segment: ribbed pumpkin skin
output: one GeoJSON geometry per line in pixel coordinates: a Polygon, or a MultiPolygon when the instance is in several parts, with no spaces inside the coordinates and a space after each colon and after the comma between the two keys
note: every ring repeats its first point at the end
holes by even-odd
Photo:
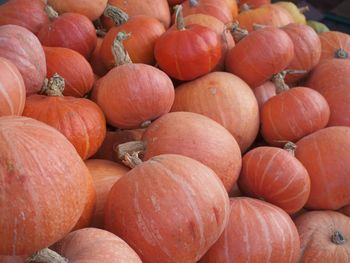
{"type": "Polygon", "coordinates": [[[255,88],[271,78],[273,74],[276,74],[285,69],[289,65],[293,58],[294,52],[293,42],[285,32],[277,28],[268,27],[250,33],[250,34],[237,43],[228,53],[226,57],[226,67],[227,71],[232,73],[241,78],[251,86],[251,88],[255,88]]]}
{"type": "Polygon", "coordinates": [[[230,217],[227,225],[219,240],[213,245],[199,262],[202,263],[232,263],[230,262],[244,263],[248,262],[293,263],[297,262],[299,251],[300,242],[297,230],[289,216],[281,209],[271,204],[258,200],[246,197],[240,197],[236,198],[230,198],[230,217]]]}
{"type": "Polygon", "coordinates": [[[350,69],[350,60],[340,59],[330,59],[320,63],[311,73],[306,84],[309,87],[319,92],[326,100],[330,108],[330,118],[327,126],[350,126],[350,118],[349,114],[350,108],[350,91],[349,93],[350,81],[349,75],[350,69]]]}
{"type": "Polygon", "coordinates": [[[321,53],[321,44],[320,39],[315,31],[310,27],[306,25],[292,23],[282,28],[283,31],[286,32],[291,39],[294,45],[294,57],[290,64],[289,63],[288,69],[295,70],[304,70],[307,72],[304,74],[287,74],[285,80],[288,84],[289,83],[295,82],[301,79],[311,70],[317,65],[320,59],[321,53]]]}
{"type": "Polygon", "coordinates": [[[324,97],[316,91],[309,88],[301,87],[297,87],[281,93],[269,99],[263,106],[261,112],[261,132],[264,139],[271,145],[283,145],[289,141],[295,142],[305,136],[325,127],[329,121],[330,111],[328,104],[324,97]]]}
{"type": "Polygon", "coordinates": [[[16,25],[5,25],[0,27],[0,57],[6,58],[15,64],[22,76],[25,84],[27,95],[33,94],[39,91],[42,87],[46,73],[46,64],[44,51],[37,37],[27,29],[16,25]]]}
{"type": "Polygon", "coordinates": [[[48,0],[48,4],[52,6],[55,10],[61,14],[64,13],[78,13],[84,15],[90,19],[92,21],[96,20],[97,19],[102,15],[107,4],[108,0],[96,0],[92,1],[86,0],[48,0]]]}
{"type": "Polygon", "coordinates": [[[253,197],[260,198],[281,208],[288,213],[292,214],[302,209],[308,199],[310,192],[310,179],[306,169],[303,166],[292,154],[282,149],[274,147],[257,147],[245,154],[242,160],[242,169],[238,180],[239,188],[245,195],[253,197]]]}
{"type": "Polygon", "coordinates": [[[137,166],[115,183],[109,194],[105,212],[105,229],[116,234],[128,243],[139,255],[144,263],[170,263],[174,262],[191,263],[196,262],[219,237],[226,225],[229,213],[229,199],[224,187],[214,172],[206,166],[199,162],[185,156],[170,154],[163,154],[155,157],[137,166]]]}
{"type": "Polygon", "coordinates": [[[208,166],[216,173],[223,183],[228,192],[237,180],[241,167],[241,153],[238,144],[232,135],[223,127],[216,122],[200,114],[189,112],[172,112],[164,115],[155,121],[148,127],[143,135],[142,140],[147,144],[147,149],[144,155],[144,159],[147,160],[152,157],[161,154],[180,154],[197,160],[208,166]]]}
{"type": "Polygon", "coordinates": [[[0,6],[0,26],[2,25],[11,24],[21,26],[26,28],[33,33],[37,34],[41,27],[49,21],[47,14],[45,12],[45,5],[44,1],[39,1],[17,0],[11,0],[1,5],[0,6]]]}
{"type": "Polygon", "coordinates": [[[89,170],[92,176],[93,180],[94,187],[96,190],[96,208],[92,218],[91,226],[103,228],[104,222],[104,209],[107,199],[108,194],[110,190],[114,184],[116,182],[130,170],[127,167],[121,164],[106,160],[98,159],[88,159],[85,163],[89,170]]]}
{"type": "Polygon", "coordinates": [[[66,96],[72,96],[80,98],[89,92],[92,88],[94,81],[94,74],[91,66],[87,60],[79,53],[71,49],[59,47],[44,47],[45,54],[47,63],[47,77],[50,78],[56,73],[63,77],[65,81],[65,88],[63,94],[66,96]]]}
{"type": "Polygon", "coordinates": [[[95,48],[97,42],[97,38],[94,26],[90,20],[83,15],[76,13],[64,13],[49,23],[42,27],[38,34],[38,37],[43,46],[58,47],[63,47],[72,49],[76,51],[88,59],[95,48]]]}
{"type": "Polygon", "coordinates": [[[69,141],[73,144],[82,159],[87,159],[96,153],[96,152],[104,140],[106,132],[106,122],[102,111],[95,103],[87,99],[70,97],[53,96],[53,97],[38,95],[32,95],[34,96],[27,97],[27,99],[23,115],[29,117],[39,120],[55,128],[65,135],[69,141]]]}
{"type": "Polygon", "coordinates": [[[124,64],[113,69],[96,83],[96,94],[94,99],[104,112],[108,123],[113,126],[120,128],[139,128],[144,121],[153,120],[166,113],[169,112],[174,100],[174,87],[170,79],[165,73],[154,67],[144,64],[124,64]]]}
{"type": "Polygon", "coordinates": [[[0,57],[0,116],[11,115],[22,115],[25,103],[26,95],[26,91],[24,83],[22,76],[15,65],[7,59],[0,57]]]}
{"type": "Polygon", "coordinates": [[[350,246],[348,241],[350,236],[350,219],[340,213],[333,211],[310,211],[312,212],[307,212],[300,216],[295,221],[295,223],[299,233],[301,242],[301,251],[298,263],[302,263],[317,262],[321,263],[336,262],[348,262],[350,250],[350,246]],[[332,242],[332,237],[335,231],[339,231],[346,240],[345,244],[338,245],[332,242]]]}
{"type": "Polygon", "coordinates": [[[13,116],[0,117],[0,176],[0,189],[2,189],[0,196],[0,235],[3,239],[0,243],[0,255],[29,255],[40,249],[50,246],[67,234],[77,221],[83,210],[87,192],[87,178],[89,171],[73,147],[64,136],[55,129],[41,122],[29,118],[13,116]]]}
{"type": "Polygon", "coordinates": [[[156,41],[165,31],[164,25],[160,21],[153,17],[143,15],[139,15],[129,19],[127,22],[117,27],[114,27],[110,29],[104,38],[100,52],[100,56],[106,68],[110,69],[115,66],[115,59],[112,52],[113,43],[118,33],[123,32],[131,33],[130,37],[123,41],[123,45],[126,49],[133,63],[141,63],[153,65],[155,64],[154,52],[154,48],[156,41]]]}
{"type": "Polygon", "coordinates": [[[268,81],[253,89],[254,94],[257,100],[259,108],[259,111],[261,111],[263,104],[269,99],[274,96],[276,96],[276,87],[274,83],[270,81],[268,81]]]}
{"type": "Polygon", "coordinates": [[[70,263],[88,262],[121,263],[142,263],[139,257],[133,249],[124,241],[115,235],[105,230],[93,228],[87,228],[79,230],[70,233],[53,247],[61,255],[69,260],[70,263]]]}
{"type": "Polygon", "coordinates": [[[350,127],[327,127],[305,137],[296,143],[297,147],[295,154],[296,158],[301,162],[308,171],[311,181],[311,190],[309,198],[306,204],[306,208],[315,209],[327,209],[336,210],[346,205],[350,204],[350,190],[348,186],[350,183],[349,175],[350,171],[349,163],[350,163],[350,127]]]}
{"type": "Polygon", "coordinates": [[[219,72],[214,72],[206,75],[195,80],[178,86],[175,90],[175,100],[171,111],[188,111],[202,114],[216,121],[226,128],[234,137],[239,145],[242,153],[252,144],[256,137],[259,129],[259,112],[257,102],[252,91],[248,85],[239,78],[229,73],[219,72]]]}
{"type": "Polygon", "coordinates": [[[342,32],[332,31],[328,31],[330,32],[324,32],[319,34],[319,36],[321,43],[322,49],[321,56],[321,60],[327,59],[338,58],[337,54],[336,54],[339,49],[344,49],[348,56],[346,59],[350,59],[350,37],[349,35],[342,32]]]}

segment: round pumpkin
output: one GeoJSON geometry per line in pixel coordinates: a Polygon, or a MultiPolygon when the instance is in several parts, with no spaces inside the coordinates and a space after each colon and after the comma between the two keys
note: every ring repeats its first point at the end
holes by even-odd
{"type": "Polygon", "coordinates": [[[350,246],[348,241],[350,236],[350,219],[340,213],[332,211],[310,211],[312,212],[307,212],[297,218],[295,222],[297,228],[300,236],[301,250],[298,262],[304,263],[311,262],[327,263],[328,262],[347,262],[350,251],[350,246]]]}
{"type": "Polygon", "coordinates": [[[42,26],[48,22],[48,17],[45,11],[45,5],[44,1],[12,0],[0,5],[0,26],[10,24],[21,26],[26,28],[33,33],[37,34],[42,26]]]}
{"type": "Polygon", "coordinates": [[[65,236],[77,222],[84,208],[87,192],[89,171],[69,141],[57,130],[41,122],[30,118],[13,116],[0,117],[0,190],[0,212],[1,216],[0,225],[0,255],[28,255],[51,245],[65,236]]]}
{"type": "Polygon", "coordinates": [[[322,49],[321,56],[321,60],[328,59],[336,58],[341,59],[349,59],[350,51],[350,37],[348,34],[341,32],[334,31],[330,31],[328,32],[323,32],[319,34],[319,36],[321,43],[322,49]]]}
{"type": "Polygon", "coordinates": [[[257,100],[259,109],[259,112],[261,112],[262,107],[264,103],[270,99],[272,97],[276,95],[276,86],[274,82],[270,81],[266,81],[266,82],[259,86],[253,89],[254,94],[257,100]]]}
{"type": "Polygon", "coordinates": [[[300,242],[297,230],[290,217],[281,209],[271,204],[258,200],[246,197],[230,198],[230,213],[229,220],[223,233],[218,240],[198,263],[221,263],[232,262],[243,263],[248,262],[293,263],[297,262],[299,251],[300,242]]]}
{"type": "Polygon", "coordinates": [[[295,87],[269,99],[262,107],[261,114],[261,132],[264,139],[271,145],[282,145],[288,142],[288,141],[295,142],[305,136],[325,127],[329,121],[330,111],[328,104],[324,97],[319,93],[312,89],[304,87],[295,87]]]}
{"type": "Polygon", "coordinates": [[[223,72],[212,72],[195,80],[179,85],[175,90],[175,100],[173,105],[171,111],[188,111],[202,114],[216,121],[226,128],[234,137],[239,145],[242,152],[246,151],[248,147],[252,144],[256,137],[259,129],[259,112],[257,102],[252,91],[248,85],[238,77],[232,74],[223,72]]]}
{"type": "Polygon", "coordinates": [[[296,143],[297,147],[295,153],[296,158],[301,162],[308,171],[311,181],[311,190],[310,195],[305,207],[312,209],[327,209],[336,210],[346,205],[350,204],[350,190],[348,186],[350,182],[349,174],[350,170],[349,164],[350,162],[350,127],[327,127],[304,137],[296,143]]]}
{"type": "Polygon", "coordinates": [[[245,154],[242,160],[242,169],[238,181],[239,189],[246,195],[264,200],[281,208],[289,214],[293,214],[302,209],[308,199],[310,192],[310,179],[307,171],[301,163],[294,157],[292,153],[282,149],[274,147],[257,147],[245,154]]]}
{"type": "Polygon", "coordinates": [[[307,20],[307,25],[311,27],[317,34],[319,34],[323,32],[327,32],[331,30],[324,24],[314,20],[307,20]]]}
{"type": "Polygon", "coordinates": [[[287,33],[280,29],[272,27],[266,27],[250,33],[236,44],[228,53],[226,57],[226,67],[227,71],[232,73],[243,79],[246,82],[253,88],[259,86],[271,78],[273,74],[276,74],[285,69],[291,62],[294,56],[294,48],[293,43],[287,33]]]}
{"type": "Polygon", "coordinates": [[[26,91],[24,83],[22,76],[15,65],[7,59],[0,57],[0,116],[11,115],[22,115],[25,103],[26,95],[26,91]]]}
{"type": "Polygon", "coordinates": [[[165,154],[154,157],[137,166],[116,182],[109,193],[105,211],[105,228],[125,240],[140,256],[143,263],[160,262],[164,263],[171,262],[196,262],[220,236],[226,225],[229,213],[229,201],[227,193],[221,182],[213,171],[203,164],[193,159],[181,155],[165,154]]]}
{"type": "Polygon", "coordinates": [[[45,55],[42,47],[37,37],[30,31],[23,27],[15,25],[5,25],[0,27],[0,56],[8,59],[17,67],[23,78],[26,89],[26,94],[29,95],[36,93],[42,88],[46,74],[46,68],[45,55]]]}
{"type": "Polygon", "coordinates": [[[97,42],[97,38],[94,26],[90,20],[86,16],[76,13],[65,13],[57,17],[51,16],[51,21],[42,27],[38,33],[38,37],[42,45],[52,47],[63,47],[75,50],[86,58],[89,58],[91,54],[94,50],[97,42]]]}
{"type": "Polygon", "coordinates": [[[47,65],[47,77],[50,78],[56,73],[63,77],[65,81],[65,86],[64,90],[63,95],[68,96],[72,96],[80,98],[87,94],[92,88],[94,81],[94,74],[91,66],[87,60],[79,53],[71,49],[59,47],[44,47],[47,65]]]}

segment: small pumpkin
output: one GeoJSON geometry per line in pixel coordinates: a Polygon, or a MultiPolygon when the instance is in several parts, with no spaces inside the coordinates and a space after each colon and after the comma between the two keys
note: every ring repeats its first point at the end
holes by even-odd
{"type": "Polygon", "coordinates": [[[98,37],[96,46],[89,60],[89,62],[92,68],[94,73],[99,77],[101,77],[105,75],[108,71],[105,66],[103,62],[100,54],[100,50],[102,45],[103,39],[102,37],[98,37]]]}
{"type": "Polygon", "coordinates": [[[307,20],[307,25],[311,27],[317,34],[324,32],[327,32],[331,30],[324,24],[318,21],[311,20],[307,20]]]}
{"type": "Polygon", "coordinates": [[[283,8],[291,15],[295,23],[299,24],[306,25],[306,18],[304,14],[306,12],[309,10],[308,6],[302,7],[300,8],[296,6],[293,2],[289,1],[279,1],[274,3],[274,4],[283,8]]]}
{"type": "Polygon", "coordinates": [[[253,89],[254,94],[257,100],[259,109],[259,112],[261,112],[262,107],[265,102],[267,101],[272,97],[276,95],[276,86],[274,82],[272,81],[266,81],[266,82],[259,86],[253,89]]]}
{"type": "Polygon", "coordinates": [[[322,49],[321,56],[321,60],[336,58],[339,59],[349,59],[350,51],[350,35],[346,34],[342,32],[332,31],[328,31],[330,32],[324,32],[319,34],[319,36],[321,43],[322,49]]]}

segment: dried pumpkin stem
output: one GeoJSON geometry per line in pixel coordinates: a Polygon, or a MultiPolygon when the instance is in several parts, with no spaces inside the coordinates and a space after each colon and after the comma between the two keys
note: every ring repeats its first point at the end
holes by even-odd
{"type": "Polygon", "coordinates": [[[249,34],[247,30],[239,27],[239,23],[237,22],[231,23],[228,27],[235,41],[235,43],[237,43],[249,34]]]}
{"type": "Polygon", "coordinates": [[[129,17],[128,14],[119,8],[109,4],[107,4],[107,6],[104,11],[104,16],[105,16],[112,19],[115,25],[118,25],[116,26],[123,24],[128,21],[129,17]]]}
{"type": "Polygon", "coordinates": [[[126,64],[132,63],[131,59],[126,49],[123,44],[123,41],[127,39],[131,36],[131,33],[122,32],[118,32],[118,33],[113,43],[112,48],[112,53],[114,57],[115,62],[115,66],[120,66],[126,64]]]}
{"type": "Polygon", "coordinates": [[[122,144],[116,145],[115,145],[113,150],[117,153],[118,157],[118,159],[122,160],[124,164],[131,168],[135,168],[134,167],[142,162],[139,156],[140,155],[144,154],[146,150],[146,144],[142,141],[130,141],[132,142],[127,142],[122,144]]]}
{"type": "Polygon", "coordinates": [[[190,7],[194,7],[198,5],[198,0],[189,0],[190,7]]]}
{"type": "Polygon", "coordinates": [[[291,142],[287,142],[284,146],[284,150],[285,150],[294,156],[295,156],[295,151],[297,147],[297,145],[295,143],[291,142]]]}
{"type": "Polygon", "coordinates": [[[241,5],[240,10],[239,8],[240,13],[250,11],[251,10],[251,6],[249,4],[245,3],[246,4],[241,5]]]}
{"type": "Polygon", "coordinates": [[[310,9],[308,5],[298,8],[299,12],[303,14],[309,11],[310,11],[310,9]]]}
{"type": "Polygon", "coordinates": [[[266,25],[263,25],[254,23],[252,26],[254,31],[266,28],[266,25]]]}
{"type": "Polygon", "coordinates": [[[345,49],[341,48],[337,50],[336,51],[335,56],[336,58],[345,59],[349,58],[349,54],[348,53],[345,49]]]}
{"type": "Polygon", "coordinates": [[[283,73],[279,73],[274,75],[273,74],[272,81],[276,87],[276,93],[279,94],[285,91],[289,90],[289,86],[285,83],[284,79],[285,75],[283,73]]]}
{"type": "Polygon", "coordinates": [[[105,36],[107,32],[104,30],[100,29],[96,29],[96,35],[99,37],[105,37],[105,36]]]}
{"type": "Polygon", "coordinates": [[[31,256],[25,260],[25,263],[35,262],[48,263],[66,263],[70,262],[65,258],[60,255],[51,249],[45,248],[35,253],[31,256]]]}
{"type": "Polygon", "coordinates": [[[332,234],[331,239],[332,243],[336,244],[337,245],[342,245],[346,243],[347,241],[340,231],[336,231],[332,234]]]}
{"type": "Polygon", "coordinates": [[[50,20],[54,20],[55,19],[59,16],[57,11],[54,10],[52,6],[48,5],[45,6],[45,11],[48,16],[50,20]]]}
{"type": "Polygon", "coordinates": [[[45,80],[44,84],[40,92],[40,94],[43,94],[49,96],[63,96],[63,92],[65,87],[65,81],[63,77],[62,77],[57,73],[56,73],[49,79],[51,80],[45,79],[45,80]]]}
{"type": "Polygon", "coordinates": [[[183,9],[182,5],[176,5],[175,7],[174,5],[175,15],[175,22],[177,29],[181,31],[181,30],[185,30],[185,26],[182,10],[183,9]]]}

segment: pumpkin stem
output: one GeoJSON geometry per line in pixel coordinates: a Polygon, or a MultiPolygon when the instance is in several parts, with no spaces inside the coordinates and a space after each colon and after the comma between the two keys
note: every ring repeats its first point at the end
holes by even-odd
{"type": "Polygon", "coordinates": [[[107,6],[105,9],[103,14],[107,17],[112,19],[115,25],[118,26],[127,22],[129,18],[128,14],[119,8],[109,4],[107,4],[107,6]]]}
{"type": "Polygon", "coordinates": [[[303,14],[309,11],[310,11],[310,9],[308,5],[298,8],[299,12],[303,14]]]}
{"type": "Polygon", "coordinates": [[[284,79],[285,75],[283,73],[279,73],[274,75],[273,74],[272,81],[276,87],[276,93],[279,94],[285,91],[289,90],[289,86],[285,83],[284,79]]]}
{"type": "Polygon", "coordinates": [[[132,142],[127,142],[122,144],[116,145],[114,145],[113,150],[117,153],[118,157],[118,159],[122,160],[124,164],[131,168],[133,168],[137,165],[143,162],[141,160],[139,157],[140,153],[142,155],[146,150],[146,144],[142,141],[130,141],[132,142]]]}
{"type": "Polygon", "coordinates": [[[25,263],[35,262],[48,263],[66,263],[70,262],[65,258],[60,255],[54,251],[48,248],[45,248],[35,253],[31,256],[25,260],[25,263]]]}
{"type": "Polygon", "coordinates": [[[297,145],[295,143],[291,142],[287,142],[284,146],[284,150],[285,150],[294,156],[295,156],[295,151],[297,147],[297,145]]]}
{"type": "Polygon", "coordinates": [[[252,25],[254,31],[255,31],[266,28],[266,25],[263,25],[254,23],[253,26],[252,25]]]}
{"type": "Polygon", "coordinates": [[[341,232],[337,231],[336,231],[332,234],[331,239],[332,243],[336,244],[337,245],[342,245],[346,243],[347,241],[344,236],[343,236],[341,232]]]}
{"type": "Polygon", "coordinates": [[[131,34],[131,33],[122,32],[118,32],[118,33],[113,43],[112,48],[112,53],[114,57],[115,62],[115,66],[120,66],[126,64],[132,63],[131,59],[126,49],[123,44],[123,41],[129,38],[131,34]]]}
{"type": "Polygon", "coordinates": [[[229,29],[234,39],[235,43],[237,43],[249,34],[247,30],[239,27],[239,22],[236,21],[228,26],[229,29]]]}
{"type": "Polygon", "coordinates": [[[182,5],[176,5],[175,7],[174,5],[175,15],[175,22],[177,29],[181,31],[184,30],[185,30],[185,26],[182,10],[183,9],[182,5]]]}
{"type": "Polygon", "coordinates": [[[140,126],[142,128],[147,128],[151,123],[151,121],[149,120],[147,120],[143,122],[140,126]]]}
{"type": "Polygon", "coordinates": [[[49,96],[63,96],[63,93],[65,85],[65,81],[63,77],[62,77],[57,73],[56,73],[49,79],[51,80],[45,79],[45,80],[44,84],[40,92],[40,94],[43,94],[49,96]]]}
{"type": "Polygon", "coordinates": [[[99,37],[105,37],[106,33],[106,31],[102,29],[96,29],[96,35],[99,37]]]}
{"type": "Polygon", "coordinates": [[[198,0],[189,0],[190,7],[194,7],[198,5],[198,0]]]}
{"type": "Polygon", "coordinates": [[[287,74],[305,74],[308,72],[305,70],[299,70],[287,69],[281,72],[283,75],[284,78],[287,74]]]}
{"type": "Polygon", "coordinates": [[[246,4],[241,5],[240,10],[239,8],[240,13],[246,12],[251,10],[251,6],[249,4],[245,3],[246,4]]]}
{"type": "Polygon", "coordinates": [[[337,50],[336,49],[335,56],[336,58],[345,59],[349,58],[349,55],[345,49],[341,48],[337,50]]]}
{"type": "Polygon", "coordinates": [[[54,10],[52,6],[48,5],[45,6],[45,11],[48,16],[49,19],[52,20],[56,19],[59,16],[57,11],[54,10]]]}

